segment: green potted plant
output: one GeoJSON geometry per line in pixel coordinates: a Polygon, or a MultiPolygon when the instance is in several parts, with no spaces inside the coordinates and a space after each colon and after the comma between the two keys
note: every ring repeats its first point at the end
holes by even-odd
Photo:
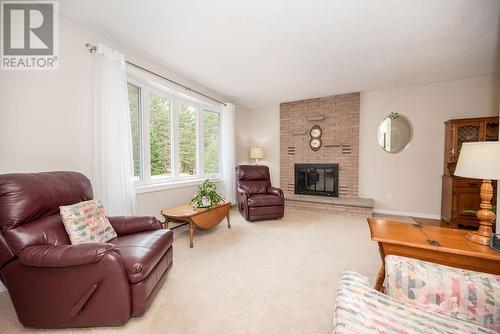
{"type": "Polygon", "coordinates": [[[208,179],[198,186],[196,195],[191,200],[191,204],[195,209],[200,208],[208,208],[216,205],[224,201],[224,198],[220,194],[216,192],[216,184],[208,179]]]}

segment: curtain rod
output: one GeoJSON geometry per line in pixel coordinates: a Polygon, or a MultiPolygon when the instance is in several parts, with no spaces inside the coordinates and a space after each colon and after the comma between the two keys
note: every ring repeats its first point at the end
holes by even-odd
{"type": "MultiPolygon", "coordinates": [[[[185,89],[186,90],[190,91],[214,101],[226,106],[226,103],[223,102],[217,99],[189,87],[171,79],[165,77],[159,74],[145,68],[134,63],[127,61],[126,62],[126,63],[137,68],[156,76],[169,82],[179,86],[185,89]]],[[[97,46],[93,45],[89,43],[86,43],[85,46],[88,50],[91,53],[95,53],[97,50],[97,46]]]]}

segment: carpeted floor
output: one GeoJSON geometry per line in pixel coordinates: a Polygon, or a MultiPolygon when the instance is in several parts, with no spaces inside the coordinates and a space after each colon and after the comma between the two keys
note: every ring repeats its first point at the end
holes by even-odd
{"type": "MultiPolygon", "coordinates": [[[[353,270],[366,275],[373,281],[380,263],[379,255],[376,243],[370,240],[368,227],[365,219],[324,213],[287,209],[285,218],[281,220],[247,223],[236,210],[232,211],[232,229],[228,230],[225,221],[210,231],[195,231],[194,248],[189,249],[187,227],[175,229],[174,265],[165,284],[146,315],[129,321],[126,326],[117,328],[97,328],[57,331],[63,333],[78,333],[82,332],[103,333],[118,331],[123,333],[331,333],[337,281],[344,270],[353,270]]],[[[8,294],[3,292],[0,296],[0,333],[51,332],[26,329],[18,322],[8,294]]]]}

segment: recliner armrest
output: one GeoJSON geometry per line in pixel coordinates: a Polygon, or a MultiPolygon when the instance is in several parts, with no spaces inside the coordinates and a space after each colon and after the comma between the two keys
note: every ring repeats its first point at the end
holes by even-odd
{"type": "Polygon", "coordinates": [[[161,229],[162,225],[160,221],[153,216],[117,216],[113,217],[108,217],[111,224],[118,236],[120,236],[142,232],[161,229]]]}
{"type": "Polygon", "coordinates": [[[61,245],[57,246],[49,245],[41,245],[29,246],[22,250],[18,257],[20,262],[21,263],[28,266],[41,267],[65,267],[82,265],[96,263],[106,254],[117,250],[116,245],[105,243],[85,243],[87,244],[71,245],[61,245]]]}
{"type": "Polygon", "coordinates": [[[281,197],[284,197],[282,190],[279,188],[271,186],[270,185],[267,189],[267,193],[273,195],[281,197]]]}
{"type": "Polygon", "coordinates": [[[249,194],[247,190],[246,192],[246,190],[239,187],[237,189],[239,195],[249,197],[249,194]]]}

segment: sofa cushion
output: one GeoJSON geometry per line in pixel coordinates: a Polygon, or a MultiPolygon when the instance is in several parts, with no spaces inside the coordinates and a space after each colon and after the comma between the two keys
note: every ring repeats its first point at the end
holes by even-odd
{"type": "Polygon", "coordinates": [[[421,308],[477,324],[500,332],[500,275],[494,275],[466,270],[399,256],[390,255],[385,258],[386,277],[385,282],[386,288],[384,292],[388,295],[421,308]]]}
{"type": "Polygon", "coordinates": [[[248,200],[248,206],[251,207],[277,206],[279,206],[283,205],[283,198],[278,196],[267,194],[259,194],[257,195],[251,195],[248,200]]]}
{"type": "Polygon", "coordinates": [[[493,330],[469,322],[458,320],[448,316],[424,310],[413,305],[383,294],[371,288],[367,278],[353,272],[344,272],[341,277],[337,294],[334,317],[334,326],[333,333],[358,333],[362,334],[373,333],[419,333],[423,334],[434,333],[445,334],[458,333],[465,334],[480,333],[496,334],[493,330]]]}
{"type": "Polygon", "coordinates": [[[130,283],[136,283],[142,281],[152,270],[157,264],[172,244],[173,240],[173,231],[165,229],[137,233],[118,237],[108,242],[116,245],[121,255],[128,278],[130,283]]]}
{"type": "Polygon", "coordinates": [[[117,237],[117,235],[106,216],[102,203],[98,200],[90,200],[67,206],[60,206],[60,212],[63,220],[64,226],[73,245],[92,242],[99,243],[104,243],[112,239],[117,237]]]}

